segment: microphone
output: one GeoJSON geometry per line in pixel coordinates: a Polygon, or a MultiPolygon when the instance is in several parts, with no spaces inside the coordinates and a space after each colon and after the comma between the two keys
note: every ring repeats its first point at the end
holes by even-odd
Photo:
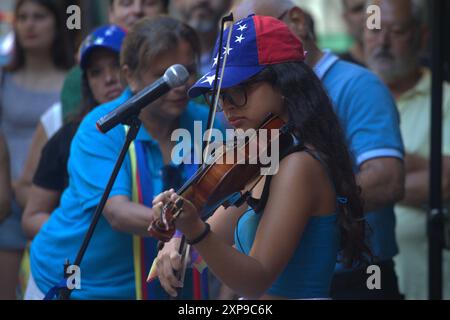
{"type": "Polygon", "coordinates": [[[172,89],[180,86],[186,83],[189,77],[189,73],[184,66],[178,64],[172,66],[166,70],[164,76],[142,90],[127,101],[112,111],[98,120],[96,124],[99,131],[103,133],[106,133],[115,127],[119,124],[124,124],[131,116],[136,115],[145,107],[167,93],[172,89]]]}

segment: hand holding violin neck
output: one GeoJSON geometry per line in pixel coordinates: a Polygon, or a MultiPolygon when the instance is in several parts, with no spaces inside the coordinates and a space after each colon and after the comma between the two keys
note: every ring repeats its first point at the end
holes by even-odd
{"type": "Polygon", "coordinates": [[[175,221],[180,215],[183,211],[183,207],[184,201],[182,198],[178,198],[176,202],[169,202],[162,207],[159,205],[155,206],[154,209],[159,211],[159,219],[155,219],[152,223],[149,228],[149,235],[161,241],[166,242],[170,241],[173,236],[175,232],[175,221]]]}

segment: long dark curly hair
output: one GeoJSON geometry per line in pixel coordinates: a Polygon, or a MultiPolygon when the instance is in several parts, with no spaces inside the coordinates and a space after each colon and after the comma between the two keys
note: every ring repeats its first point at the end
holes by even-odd
{"type": "Polygon", "coordinates": [[[372,254],[365,241],[368,228],[365,220],[362,201],[360,197],[361,191],[356,182],[353,165],[339,121],[333,109],[331,101],[324,89],[321,82],[310,67],[303,62],[292,62],[268,66],[252,79],[268,82],[284,96],[285,106],[288,110],[295,135],[303,144],[312,146],[322,157],[333,180],[337,195],[347,199],[346,203],[338,201],[338,223],[341,234],[341,251],[342,262],[347,266],[362,266],[368,264],[372,258],[372,254]]]}

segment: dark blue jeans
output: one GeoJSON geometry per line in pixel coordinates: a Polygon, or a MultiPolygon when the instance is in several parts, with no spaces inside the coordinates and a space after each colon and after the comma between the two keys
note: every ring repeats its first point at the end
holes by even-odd
{"type": "Polygon", "coordinates": [[[376,264],[380,267],[381,273],[381,289],[370,290],[367,286],[367,280],[371,275],[366,273],[366,269],[361,269],[339,273],[336,273],[333,278],[331,288],[331,295],[332,299],[341,300],[402,300],[405,298],[399,292],[397,276],[395,272],[393,259],[376,264]]]}

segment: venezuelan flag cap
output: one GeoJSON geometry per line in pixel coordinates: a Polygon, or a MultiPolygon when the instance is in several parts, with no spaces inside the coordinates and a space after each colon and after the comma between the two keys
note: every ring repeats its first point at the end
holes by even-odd
{"type": "Polygon", "coordinates": [[[299,38],[292,33],[286,24],[277,19],[272,17],[252,15],[244,19],[233,24],[232,28],[228,28],[224,33],[222,44],[217,41],[210,71],[201,78],[189,91],[189,96],[194,98],[211,90],[214,88],[216,69],[218,62],[222,65],[224,56],[227,55],[227,59],[222,84],[222,88],[229,88],[246,81],[263,70],[266,66],[271,65],[289,62],[302,61],[306,58],[302,43],[299,38]],[[232,34],[229,48],[227,50],[226,45],[230,29],[232,29],[232,34]],[[218,50],[221,50],[221,62],[218,61],[218,50]]]}

